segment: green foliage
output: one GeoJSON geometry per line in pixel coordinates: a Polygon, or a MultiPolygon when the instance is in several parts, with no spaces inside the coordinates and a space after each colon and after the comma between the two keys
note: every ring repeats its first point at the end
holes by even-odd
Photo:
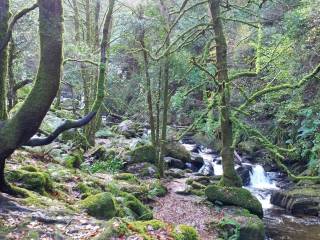
{"type": "Polygon", "coordinates": [[[178,225],[175,229],[174,233],[173,234],[176,240],[199,240],[200,238],[197,232],[197,230],[190,226],[184,225],[178,225]]]}
{"type": "Polygon", "coordinates": [[[236,221],[232,219],[225,217],[218,222],[218,226],[219,228],[225,230],[221,232],[223,239],[228,240],[238,240],[240,236],[240,224],[236,221]]]}
{"type": "Polygon", "coordinates": [[[115,173],[119,171],[123,168],[124,163],[123,160],[116,158],[109,158],[105,160],[99,160],[90,165],[86,164],[82,164],[81,169],[82,167],[82,170],[88,171],[92,173],[101,172],[115,173]]]}

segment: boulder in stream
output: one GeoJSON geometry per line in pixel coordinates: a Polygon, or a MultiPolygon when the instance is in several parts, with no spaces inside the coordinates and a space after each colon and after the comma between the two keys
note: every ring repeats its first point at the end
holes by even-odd
{"type": "Polygon", "coordinates": [[[252,167],[251,165],[243,164],[243,165],[237,168],[236,170],[238,174],[241,178],[244,186],[248,186],[250,183],[250,174],[252,171],[252,167]]]}
{"type": "Polygon", "coordinates": [[[175,141],[172,141],[166,144],[166,156],[169,156],[178,159],[182,160],[184,162],[190,162],[191,158],[190,152],[180,143],[175,141]]]}
{"type": "Polygon", "coordinates": [[[164,160],[166,163],[168,167],[168,168],[172,168],[185,169],[186,167],[184,162],[179,159],[178,159],[171,157],[165,157],[164,160]]]}
{"type": "Polygon", "coordinates": [[[300,183],[288,190],[282,190],[273,192],[271,198],[271,203],[278,206],[285,208],[286,210],[290,212],[294,215],[305,215],[320,216],[320,185],[311,183],[305,184],[300,183]]]}
{"type": "Polygon", "coordinates": [[[258,215],[261,219],[263,216],[263,211],[262,206],[258,199],[251,194],[249,190],[243,188],[231,187],[224,187],[216,185],[209,185],[205,190],[205,194],[209,201],[214,202],[212,203],[219,202],[220,202],[226,205],[231,205],[238,206],[244,208],[248,210],[253,214],[258,215]]]}

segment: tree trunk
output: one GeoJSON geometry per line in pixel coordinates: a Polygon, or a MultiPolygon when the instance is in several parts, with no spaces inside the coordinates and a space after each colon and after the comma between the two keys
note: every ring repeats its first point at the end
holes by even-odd
{"type": "Polygon", "coordinates": [[[72,3],[73,3],[74,15],[74,20],[75,36],[75,40],[78,44],[80,41],[80,22],[79,11],[78,7],[77,0],[73,0],[72,3]]]}
{"type": "MultiPolygon", "coordinates": [[[[168,54],[166,54],[164,58],[163,73],[163,88],[162,90],[163,104],[162,121],[161,132],[160,149],[158,165],[159,171],[159,176],[162,177],[164,176],[164,164],[165,150],[167,142],[167,128],[169,101],[169,79],[170,59],[168,54]]],[[[160,0],[160,11],[165,18],[165,23],[166,31],[169,32],[170,24],[171,20],[170,19],[169,11],[165,3],[165,0],[160,0]]],[[[167,49],[170,45],[170,37],[168,36],[165,43],[167,49]]]]}
{"type": "Polygon", "coordinates": [[[220,102],[220,121],[222,136],[222,150],[221,152],[223,169],[224,173],[222,178],[221,183],[226,186],[233,186],[240,187],[242,186],[242,182],[235,170],[234,155],[234,150],[232,146],[233,141],[233,137],[232,124],[230,117],[230,94],[228,74],[227,55],[227,44],[224,33],[223,26],[220,16],[220,0],[209,0],[209,4],[210,10],[212,16],[214,33],[215,33],[216,51],[216,63],[218,75],[217,74],[217,79],[220,84],[219,91],[221,99],[220,102]]]}
{"type": "Polygon", "coordinates": [[[13,70],[15,55],[16,51],[15,44],[13,39],[11,39],[10,46],[9,56],[8,65],[8,77],[9,81],[8,96],[8,109],[10,110],[16,105],[17,101],[16,90],[15,91],[16,82],[14,76],[14,70],[13,70]]]}
{"type": "MultiPolygon", "coordinates": [[[[155,124],[153,112],[153,104],[152,95],[151,84],[151,80],[149,72],[149,62],[147,50],[145,50],[146,46],[145,45],[145,30],[143,24],[143,23],[140,24],[142,25],[138,32],[139,36],[138,36],[142,49],[144,64],[145,70],[144,68],[145,73],[146,83],[147,101],[148,109],[149,121],[151,132],[151,140],[152,144],[155,148],[156,145],[155,126],[155,124]]],[[[143,20],[143,12],[142,8],[140,14],[139,18],[142,23],[143,20]]]]}
{"type": "MultiPolygon", "coordinates": [[[[7,75],[8,59],[7,48],[6,48],[1,51],[0,52],[0,120],[6,120],[7,118],[7,95],[6,91],[7,83],[7,75]]],[[[4,38],[5,38],[8,27],[9,13],[9,0],[1,0],[0,3],[0,43],[3,42],[4,38]]]]}
{"type": "Polygon", "coordinates": [[[60,0],[39,0],[39,23],[40,45],[41,51],[39,67],[35,84],[32,90],[18,112],[12,119],[6,121],[1,125],[0,123],[0,169],[1,181],[0,190],[6,191],[6,186],[3,174],[5,163],[5,159],[11,155],[15,149],[27,142],[38,130],[43,119],[50,108],[59,88],[60,74],[60,68],[62,61],[62,33],[63,29],[62,24],[62,4],[60,0]]]}

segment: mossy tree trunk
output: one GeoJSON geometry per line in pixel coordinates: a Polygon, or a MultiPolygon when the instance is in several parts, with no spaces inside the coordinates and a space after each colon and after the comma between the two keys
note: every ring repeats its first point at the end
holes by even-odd
{"type": "MultiPolygon", "coordinates": [[[[161,130],[160,149],[158,165],[159,171],[159,176],[162,177],[164,176],[164,164],[165,150],[167,142],[167,124],[168,120],[169,100],[169,80],[170,76],[169,72],[170,68],[170,58],[168,54],[166,54],[164,58],[163,69],[163,80],[162,78],[163,83],[162,94],[163,101],[162,122],[161,130]]],[[[169,11],[164,0],[160,0],[160,10],[163,16],[164,16],[165,22],[166,31],[169,33],[170,25],[170,18],[169,11]]],[[[170,45],[170,38],[168,35],[166,38],[165,45],[167,49],[170,45]]]]}
{"type": "Polygon", "coordinates": [[[151,133],[151,141],[153,146],[156,147],[156,142],[155,123],[153,109],[152,89],[151,88],[151,80],[149,72],[149,64],[148,53],[146,49],[145,38],[145,31],[143,21],[143,15],[144,13],[142,8],[140,9],[139,18],[141,24],[138,35],[139,41],[143,50],[142,52],[143,56],[144,66],[145,75],[146,83],[147,102],[148,108],[149,121],[151,133]]]}
{"type": "Polygon", "coordinates": [[[220,0],[209,0],[209,6],[212,18],[214,32],[215,34],[216,56],[217,78],[219,84],[220,102],[220,122],[222,137],[222,148],[221,152],[223,169],[224,173],[222,178],[221,183],[226,186],[232,186],[241,187],[243,183],[235,170],[234,155],[234,150],[232,146],[233,142],[233,137],[232,122],[230,118],[230,90],[228,74],[227,55],[227,44],[224,32],[222,21],[220,17],[220,0]]]}
{"type": "Polygon", "coordinates": [[[28,141],[38,130],[42,121],[49,109],[56,95],[59,88],[61,64],[62,62],[62,35],[63,29],[62,24],[63,20],[62,13],[62,4],[61,0],[39,0],[39,28],[41,53],[39,67],[34,87],[17,113],[13,118],[0,124],[0,191],[9,192],[10,189],[6,183],[4,177],[4,168],[6,158],[12,154],[14,150],[28,141]]]}
{"type": "MultiPolygon", "coordinates": [[[[7,95],[6,91],[7,85],[7,75],[8,59],[7,48],[6,48],[1,51],[0,52],[0,120],[4,120],[7,119],[7,105],[6,101],[7,95]]],[[[3,42],[8,28],[8,23],[10,14],[9,13],[9,0],[1,0],[0,3],[0,43],[3,42]]]]}

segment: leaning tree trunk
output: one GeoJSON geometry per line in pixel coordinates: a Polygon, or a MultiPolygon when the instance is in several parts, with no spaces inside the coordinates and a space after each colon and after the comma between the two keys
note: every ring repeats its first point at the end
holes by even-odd
{"type": "MultiPolygon", "coordinates": [[[[7,99],[6,89],[7,81],[6,83],[7,75],[7,63],[8,59],[7,48],[6,48],[1,51],[0,52],[0,120],[4,120],[7,118],[7,114],[6,97],[7,99]]],[[[3,42],[4,38],[5,38],[8,27],[9,13],[9,0],[1,0],[0,3],[0,43],[3,42]]]]}
{"type": "Polygon", "coordinates": [[[60,68],[62,61],[62,35],[63,29],[62,24],[63,20],[62,13],[62,4],[61,0],[39,0],[39,27],[41,54],[39,67],[35,84],[31,92],[15,116],[11,119],[4,122],[0,123],[0,191],[8,192],[10,188],[5,181],[4,174],[5,160],[12,154],[14,150],[27,142],[38,130],[56,95],[59,88],[60,74],[60,68]]]}
{"type": "Polygon", "coordinates": [[[228,73],[227,56],[227,44],[226,39],[224,34],[223,25],[220,16],[220,0],[209,0],[209,4],[210,10],[212,16],[214,33],[215,33],[216,51],[216,55],[217,79],[220,84],[219,88],[220,98],[221,96],[220,105],[220,121],[222,136],[222,150],[221,152],[223,169],[224,173],[222,178],[221,183],[226,186],[235,186],[240,187],[242,186],[242,182],[235,170],[234,155],[234,150],[232,146],[233,140],[233,136],[232,123],[230,117],[230,93],[228,73]]]}

